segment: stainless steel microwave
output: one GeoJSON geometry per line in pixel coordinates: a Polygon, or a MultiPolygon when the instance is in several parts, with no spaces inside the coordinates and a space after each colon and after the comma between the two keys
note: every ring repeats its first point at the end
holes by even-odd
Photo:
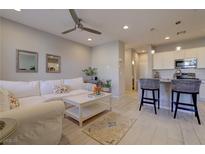
{"type": "Polygon", "coordinates": [[[179,59],[175,60],[175,68],[178,69],[184,69],[197,68],[197,58],[192,58],[188,59],[179,59]]]}

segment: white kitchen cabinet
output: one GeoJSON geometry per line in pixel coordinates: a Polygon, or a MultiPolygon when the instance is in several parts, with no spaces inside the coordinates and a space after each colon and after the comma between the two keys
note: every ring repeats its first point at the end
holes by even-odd
{"type": "Polygon", "coordinates": [[[154,54],[153,59],[153,68],[156,69],[174,69],[174,53],[172,52],[162,52],[154,54]]]}
{"type": "Polygon", "coordinates": [[[197,64],[197,68],[205,68],[205,48],[197,48],[197,55],[198,53],[197,61],[198,59],[197,64]]]}
{"type": "Polygon", "coordinates": [[[163,62],[162,69],[174,69],[174,53],[172,52],[163,52],[161,56],[163,57],[161,57],[163,62]]]}
{"type": "Polygon", "coordinates": [[[162,58],[161,53],[155,53],[153,56],[153,68],[156,69],[162,69],[162,61],[161,56],[162,58]]]}
{"type": "Polygon", "coordinates": [[[199,97],[201,101],[205,101],[205,84],[203,80],[202,83],[200,87],[200,90],[199,97]]]}
{"type": "Polygon", "coordinates": [[[169,51],[165,52],[155,53],[153,57],[153,69],[159,69],[157,70],[164,69],[175,69],[175,60],[180,59],[186,59],[193,58],[197,58],[197,68],[205,68],[205,47],[201,47],[199,48],[183,49],[179,51],[169,51]]]}
{"type": "Polygon", "coordinates": [[[185,51],[183,50],[179,50],[181,51],[173,51],[174,55],[174,61],[178,59],[184,59],[185,57],[185,51]]]}
{"type": "Polygon", "coordinates": [[[184,52],[184,58],[187,59],[194,58],[198,58],[198,54],[197,49],[196,51],[193,47],[192,49],[185,49],[184,52]]]}

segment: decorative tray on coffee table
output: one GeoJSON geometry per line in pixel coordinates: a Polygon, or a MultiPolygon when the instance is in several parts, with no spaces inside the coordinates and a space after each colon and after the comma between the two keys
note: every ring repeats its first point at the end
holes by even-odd
{"type": "Polygon", "coordinates": [[[97,97],[104,96],[104,93],[97,94],[95,93],[90,93],[92,94],[88,94],[88,97],[92,98],[97,97]]]}

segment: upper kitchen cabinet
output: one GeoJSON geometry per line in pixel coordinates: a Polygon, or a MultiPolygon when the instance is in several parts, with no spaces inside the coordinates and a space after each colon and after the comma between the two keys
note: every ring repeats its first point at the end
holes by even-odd
{"type": "Polygon", "coordinates": [[[153,56],[153,69],[162,69],[162,61],[161,56],[162,58],[161,53],[155,53],[153,56]]]}
{"type": "Polygon", "coordinates": [[[184,59],[185,55],[185,51],[183,50],[179,50],[181,51],[173,51],[174,57],[174,61],[178,59],[184,59]]]}
{"type": "Polygon", "coordinates": [[[180,59],[184,59],[197,58],[197,68],[205,68],[205,59],[204,61],[205,55],[205,47],[201,47],[199,48],[183,49],[179,51],[170,51],[162,52],[154,54],[153,59],[153,69],[159,69],[157,70],[164,69],[175,69],[175,60],[180,59]]]}
{"type": "Polygon", "coordinates": [[[184,52],[184,59],[194,58],[198,58],[198,51],[194,49],[185,49],[184,52]]]}
{"type": "Polygon", "coordinates": [[[205,55],[205,48],[204,47],[202,48],[197,48],[196,51],[198,55],[197,59],[198,61],[197,68],[205,68],[205,59],[204,61],[205,55]]]}
{"type": "Polygon", "coordinates": [[[153,68],[156,69],[174,69],[174,53],[172,52],[162,52],[154,54],[153,59],[153,68]]]}

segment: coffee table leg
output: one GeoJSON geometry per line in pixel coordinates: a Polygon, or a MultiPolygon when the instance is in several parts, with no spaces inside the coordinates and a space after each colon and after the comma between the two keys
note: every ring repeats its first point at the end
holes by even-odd
{"type": "Polygon", "coordinates": [[[79,124],[81,128],[83,125],[82,117],[82,113],[81,106],[79,106],[79,115],[80,119],[79,117],[79,124]]]}

